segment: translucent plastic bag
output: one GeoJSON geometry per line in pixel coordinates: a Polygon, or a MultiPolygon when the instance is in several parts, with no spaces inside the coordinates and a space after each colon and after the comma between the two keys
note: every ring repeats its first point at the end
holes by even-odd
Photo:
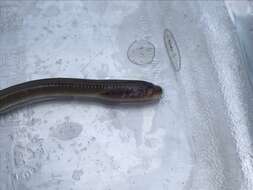
{"type": "Polygon", "coordinates": [[[157,104],[129,107],[117,107],[92,103],[68,102],[53,102],[25,107],[0,118],[0,190],[16,189],[21,190],[55,189],[70,190],[89,189],[93,190],[136,189],[180,189],[185,190],[252,189],[251,141],[249,113],[251,109],[252,91],[248,78],[247,67],[243,61],[238,40],[224,2],[219,1],[42,1],[0,1],[0,87],[4,88],[14,84],[38,78],[59,77],[137,79],[145,80],[161,85],[164,92],[162,100],[157,104]],[[179,68],[173,64],[182,64],[179,68]]]}

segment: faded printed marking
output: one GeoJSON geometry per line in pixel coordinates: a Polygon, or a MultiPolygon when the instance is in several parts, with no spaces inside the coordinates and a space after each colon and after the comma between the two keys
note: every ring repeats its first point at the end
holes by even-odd
{"type": "Polygon", "coordinates": [[[0,31],[3,32],[13,31],[17,30],[22,27],[23,23],[23,20],[22,15],[19,14],[20,10],[20,7],[16,6],[12,6],[8,5],[9,6],[0,6],[0,31]]]}
{"type": "Polygon", "coordinates": [[[140,64],[140,65],[152,63],[155,56],[155,46],[150,42],[146,40],[138,40],[140,41],[135,40],[129,47],[127,52],[127,56],[130,61],[135,64],[140,64]]]}
{"type": "Polygon", "coordinates": [[[176,72],[179,72],[181,68],[181,58],[179,49],[173,34],[172,33],[169,29],[165,29],[164,32],[164,41],[167,53],[173,67],[176,72]]]}
{"type": "Polygon", "coordinates": [[[26,70],[26,66],[23,64],[25,59],[25,52],[22,47],[8,51],[4,50],[5,49],[0,49],[0,78],[5,80],[0,80],[0,88],[3,88],[14,84],[19,82],[20,81],[24,80],[23,77],[25,76],[24,74],[26,70]]]}

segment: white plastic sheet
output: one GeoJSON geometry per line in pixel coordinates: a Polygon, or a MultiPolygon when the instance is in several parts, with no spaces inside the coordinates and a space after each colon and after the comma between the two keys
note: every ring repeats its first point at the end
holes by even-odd
{"type": "Polygon", "coordinates": [[[220,1],[50,1],[0,1],[0,87],[4,88],[14,84],[34,79],[52,77],[107,78],[141,79],[161,85],[165,91],[161,103],[139,107],[116,107],[84,102],[50,102],[22,108],[0,117],[0,190],[35,190],[44,189],[79,190],[83,189],[98,190],[120,189],[125,190],[135,189],[160,190],[174,189],[191,190],[219,190],[223,189],[236,190],[252,190],[252,183],[251,118],[252,93],[247,66],[244,60],[237,34],[224,2],[220,1]],[[176,72],[168,55],[164,41],[164,32],[167,28],[172,34],[180,52],[181,70],[176,72]],[[141,45],[139,49],[132,45],[141,41],[141,45]],[[129,55],[129,47],[135,48],[129,55]]]}

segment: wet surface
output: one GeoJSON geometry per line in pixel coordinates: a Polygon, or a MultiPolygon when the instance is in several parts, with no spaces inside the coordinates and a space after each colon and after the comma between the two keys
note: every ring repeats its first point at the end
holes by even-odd
{"type": "Polygon", "coordinates": [[[222,1],[126,1],[122,2],[92,1],[0,1],[0,89],[14,84],[34,79],[54,77],[107,78],[138,79],[145,80],[161,85],[164,92],[163,98],[159,103],[145,106],[124,107],[75,102],[50,102],[22,108],[0,117],[0,190],[84,190],[118,189],[127,190],[134,189],[165,190],[169,189],[188,190],[215,190],[220,189],[239,190],[251,190],[253,186],[253,177],[250,127],[252,122],[250,116],[253,96],[247,68],[243,62],[232,22],[222,1]],[[166,32],[168,28],[171,33],[166,32]]]}

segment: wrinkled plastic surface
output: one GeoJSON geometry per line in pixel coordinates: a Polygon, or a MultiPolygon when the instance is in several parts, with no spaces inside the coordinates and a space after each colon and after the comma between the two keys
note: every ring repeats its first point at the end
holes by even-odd
{"type": "Polygon", "coordinates": [[[173,189],[182,190],[251,190],[253,186],[252,153],[251,147],[252,131],[251,127],[252,91],[248,66],[245,62],[237,32],[224,2],[220,1],[68,1],[55,1],[0,1],[0,87],[4,88],[14,84],[34,79],[52,77],[109,78],[139,79],[153,82],[162,86],[164,90],[164,97],[158,104],[129,107],[117,107],[89,102],[53,102],[34,105],[22,108],[0,117],[0,190],[79,190],[83,189],[96,190],[128,190],[132,189],[161,190],[173,189]],[[176,73],[166,51],[163,36],[166,29],[172,32],[180,52],[181,70],[176,73]],[[138,50],[135,43],[143,44],[138,50]],[[139,49],[141,58],[128,56],[138,56],[139,49]]]}

